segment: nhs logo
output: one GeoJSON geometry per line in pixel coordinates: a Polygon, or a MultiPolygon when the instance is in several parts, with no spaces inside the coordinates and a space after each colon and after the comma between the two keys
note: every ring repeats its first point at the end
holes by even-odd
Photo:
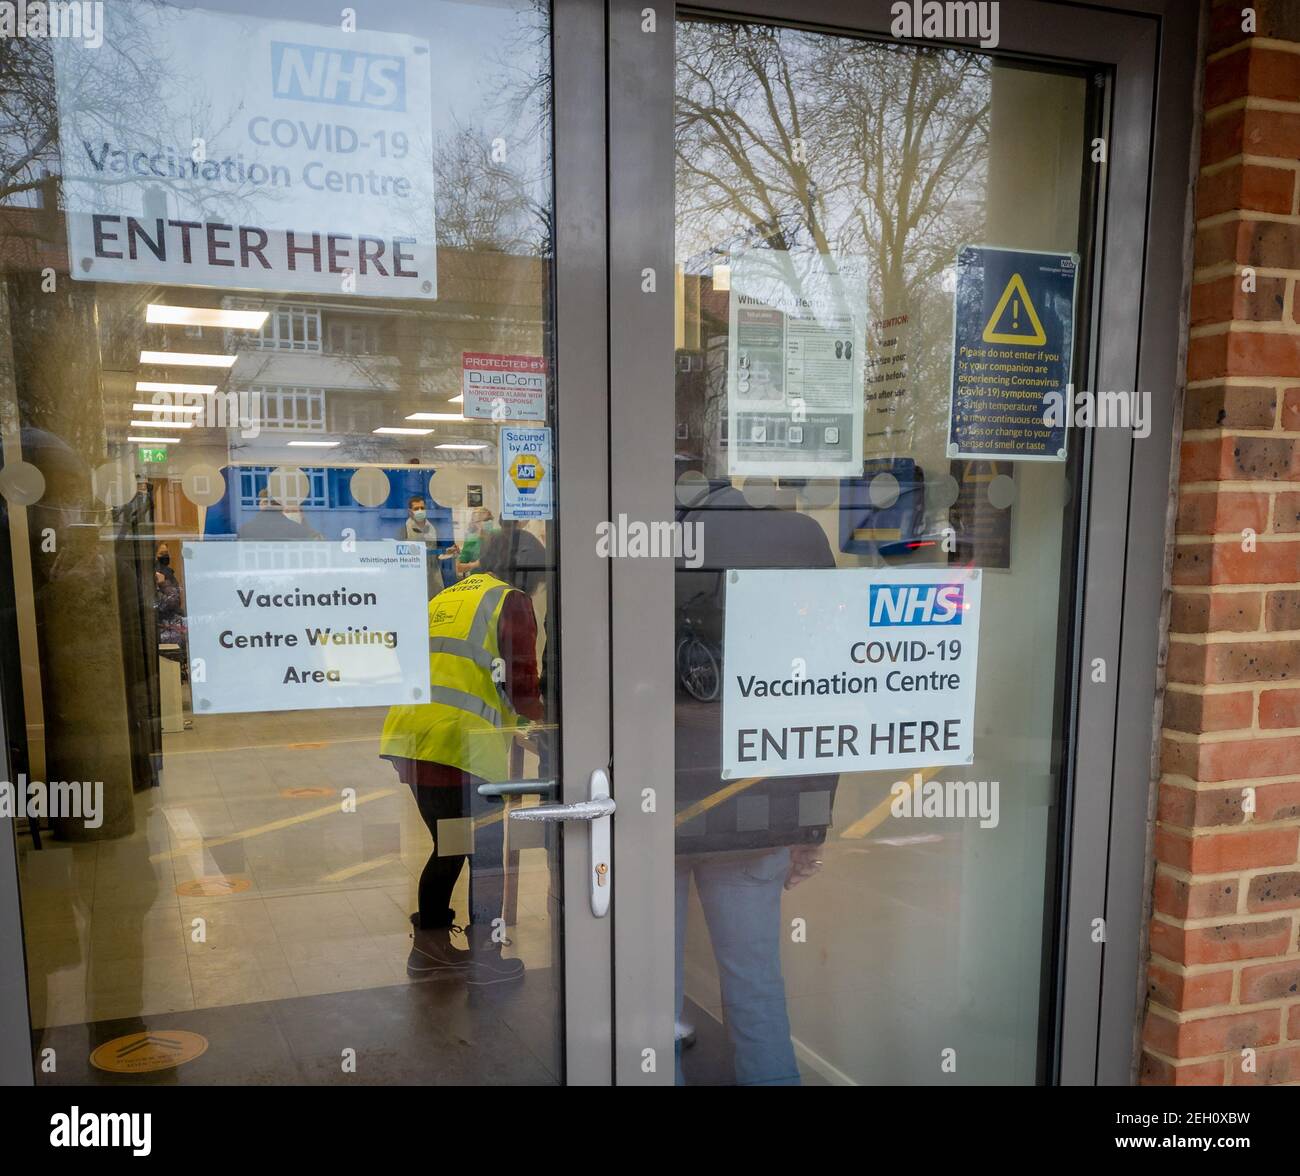
{"type": "Polygon", "coordinates": [[[349,106],[380,111],[405,112],[405,61],[403,57],[296,43],[271,41],[273,94],[278,98],[349,106]]]}
{"type": "Polygon", "coordinates": [[[932,584],[872,584],[869,589],[869,614],[871,626],[908,626],[961,625],[964,608],[964,586],[960,584],[932,584]]]}

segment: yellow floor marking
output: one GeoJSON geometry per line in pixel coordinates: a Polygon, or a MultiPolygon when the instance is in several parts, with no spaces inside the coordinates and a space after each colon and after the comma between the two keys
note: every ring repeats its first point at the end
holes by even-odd
{"type": "Polygon", "coordinates": [[[320,746],[332,746],[360,742],[378,742],[381,735],[377,732],[370,735],[351,737],[339,737],[320,744],[299,744],[280,742],[274,742],[243,745],[220,745],[208,747],[177,747],[164,749],[164,757],[201,754],[218,755],[229,752],[278,748],[287,749],[320,746]]]}
{"type": "MultiPolygon", "coordinates": [[[[891,791],[890,795],[838,835],[840,839],[862,839],[879,826],[890,817],[892,805],[899,796],[891,791]]],[[[907,777],[907,785],[909,793],[921,784],[929,781],[939,774],[941,769],[937,767],[913,773],[907,777]]]]}
{"type": "Polygon", "coordinates": [[[377,858],[355,864],[322,877],[320,881],[333,883],[344,881],[389,864],[402,861],[399,853],[391,853],[377,858]]]}
{"type": "Polygon", "coordinates": [[[755,777],[733,782],[727,785],[678,813],[675,819],[675,825],[679,826],[714,807],[765,778],[755,777]]]}
{"type": "Polygon", "coordinates": [[[176,893],[183,897],[220,897],[249,890],[252,885],[252,880],[245,876],[207,875],[180,882],[175,888],[176,893]]]}
{"type": "MultiPolygon", "coordinates": [[[[227,835],[204,839],[198,843],[184,844],[150,857],[150,862],[158,862],[176,858],[198,849],[205,850],[267,834],[320,818],[340,813],[341,809],[338,802],[330,805],[227,835]]],[[[356,798],[355,802],[358,806],[396,794],[396,788],[379,789],[356,798]]]]}

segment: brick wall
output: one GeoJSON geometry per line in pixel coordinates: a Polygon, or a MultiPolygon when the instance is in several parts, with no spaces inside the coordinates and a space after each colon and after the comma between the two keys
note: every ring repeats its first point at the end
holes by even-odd
{"type": "Polygon", "coordinates": [[[1156,867],[1141,1081],[1159,1084],[1300,1083],[1300,280],[1300,0],[1255,3],[1256,34],[1242,33],[1242,4],[1213,3],[1210,16],[1190,333],[1155,855],[1156,867]]]}

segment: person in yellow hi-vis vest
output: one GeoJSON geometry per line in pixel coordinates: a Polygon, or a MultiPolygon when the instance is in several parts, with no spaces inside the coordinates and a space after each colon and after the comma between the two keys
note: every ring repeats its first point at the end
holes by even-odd
{"type": "Polygon", "coordinates": [[[435,845],[419,881],[419,910],[411,916],[414,942],[406,968],[413,977],[462,977],[469,984],[496,984],[519,979],[525,970],[521,961],[502,957],[500,937],[493,937],[493,920],[502,917],[502,821],[489,822],[470,832],[473,819],[492,810],[492,803],[479,796],[478,784],[508,780],[510,752],[515,733],[530,720],[541,720],[544,710],[538,689],[537,628],[530,598],[508,584],[510,544],[504,535],[494,535],[482,548],[479,571],[439,593],[429,602],[430,702],[389,708],[381,738],[380,755],[389,760],[412,792],[435,845]],[[467,928],[455,927],[450,897],[468,855],[470,859],[470,916],[467,928]],[[451,937],[464,930],[469,950],[457,948],[451,937]]]}

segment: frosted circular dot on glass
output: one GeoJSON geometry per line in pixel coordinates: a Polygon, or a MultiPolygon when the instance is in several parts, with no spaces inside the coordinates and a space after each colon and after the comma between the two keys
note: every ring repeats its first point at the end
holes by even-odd
{"type": "Polygon", "coordinates": [[[809,509],[830,508],[836,504],[839,492],[839,485],[837,480],[822,478],[809,478],[800,492],[804,506],[809,509]]]}
{"type": "Polygon", "coordinates": [[[28,462],[19,460],[5,465],[0,472],[0,493],[7,501],[16,506],[32,506],[40,500],[45,490],[45,479],[39,468],[28,462]]]}
{"type": "Polygon", "coordinates": [[[225,478],[218,467],[201,463],[191,467],[182,474],[181,481],[182,492],[189,501],[199,507],[211,507],[221,500],[225,494],[225,478]]]}
{"type": "Polygon", "coordinates": [[[873,477],[869,486],[869,497],[872,505],[877,509],[887,509],[896,504],[900,494],[900,485],[897,479],[891,472],[880,472],[873,477]]]}
{"type": "Polygon", "coordinates": [[[299,506],[309,495],[309,482],[302,470],[296,467],[281,466],[274,469],[268,478],[267,487],[270,498],[282,505],[290,508],[299,506]]]}
{"type": "Polygon", "coordinates": [[[947,509],[954,505],[959,497],[960,488],[957,480],[950,472],[937,479],[930,490],[931,502],[937,509],[947,509]]]}
{"type": "Polygon", "coordinates": [[[762,477],[752,477],[745,480],[743,492],[746,499],[754,508],[766,508],[775,504],[777,496],[777,487],[774,479],[762,477]]]}
{"type": "Polygon", "coordinates": [[[708,494],[709,486],[707,477],[701,472],[697,470],[687,470],[678,477],[675,484],[675,498],[678,505],[683,508],[690,509],[701,503],[708,494]]]}
{"type": "Polygon", "coordinates": [[[1014,480],[1010,476],[1000,473],[989,482],[987,490],[989,503],[996,509],[1002,510],[1009,508],[1016,498],[1016,489],[1014,480]]]}
{"type": "Polygon", "coordinates": [[[96,468],[92,477],[92,485],[95,498],[109,508],[121,507],[135,497],[137,476],[131,466],[127,462],[106,462],[96,468]]]}
{"type": "Polygon", "coordinates": [[[359,468],[352,476],[349,486],[352,497],[360,505],[371,508],[381,507],[387,500],[390,492],[389,478],[383,470],[372,467],[359,468]]]}

